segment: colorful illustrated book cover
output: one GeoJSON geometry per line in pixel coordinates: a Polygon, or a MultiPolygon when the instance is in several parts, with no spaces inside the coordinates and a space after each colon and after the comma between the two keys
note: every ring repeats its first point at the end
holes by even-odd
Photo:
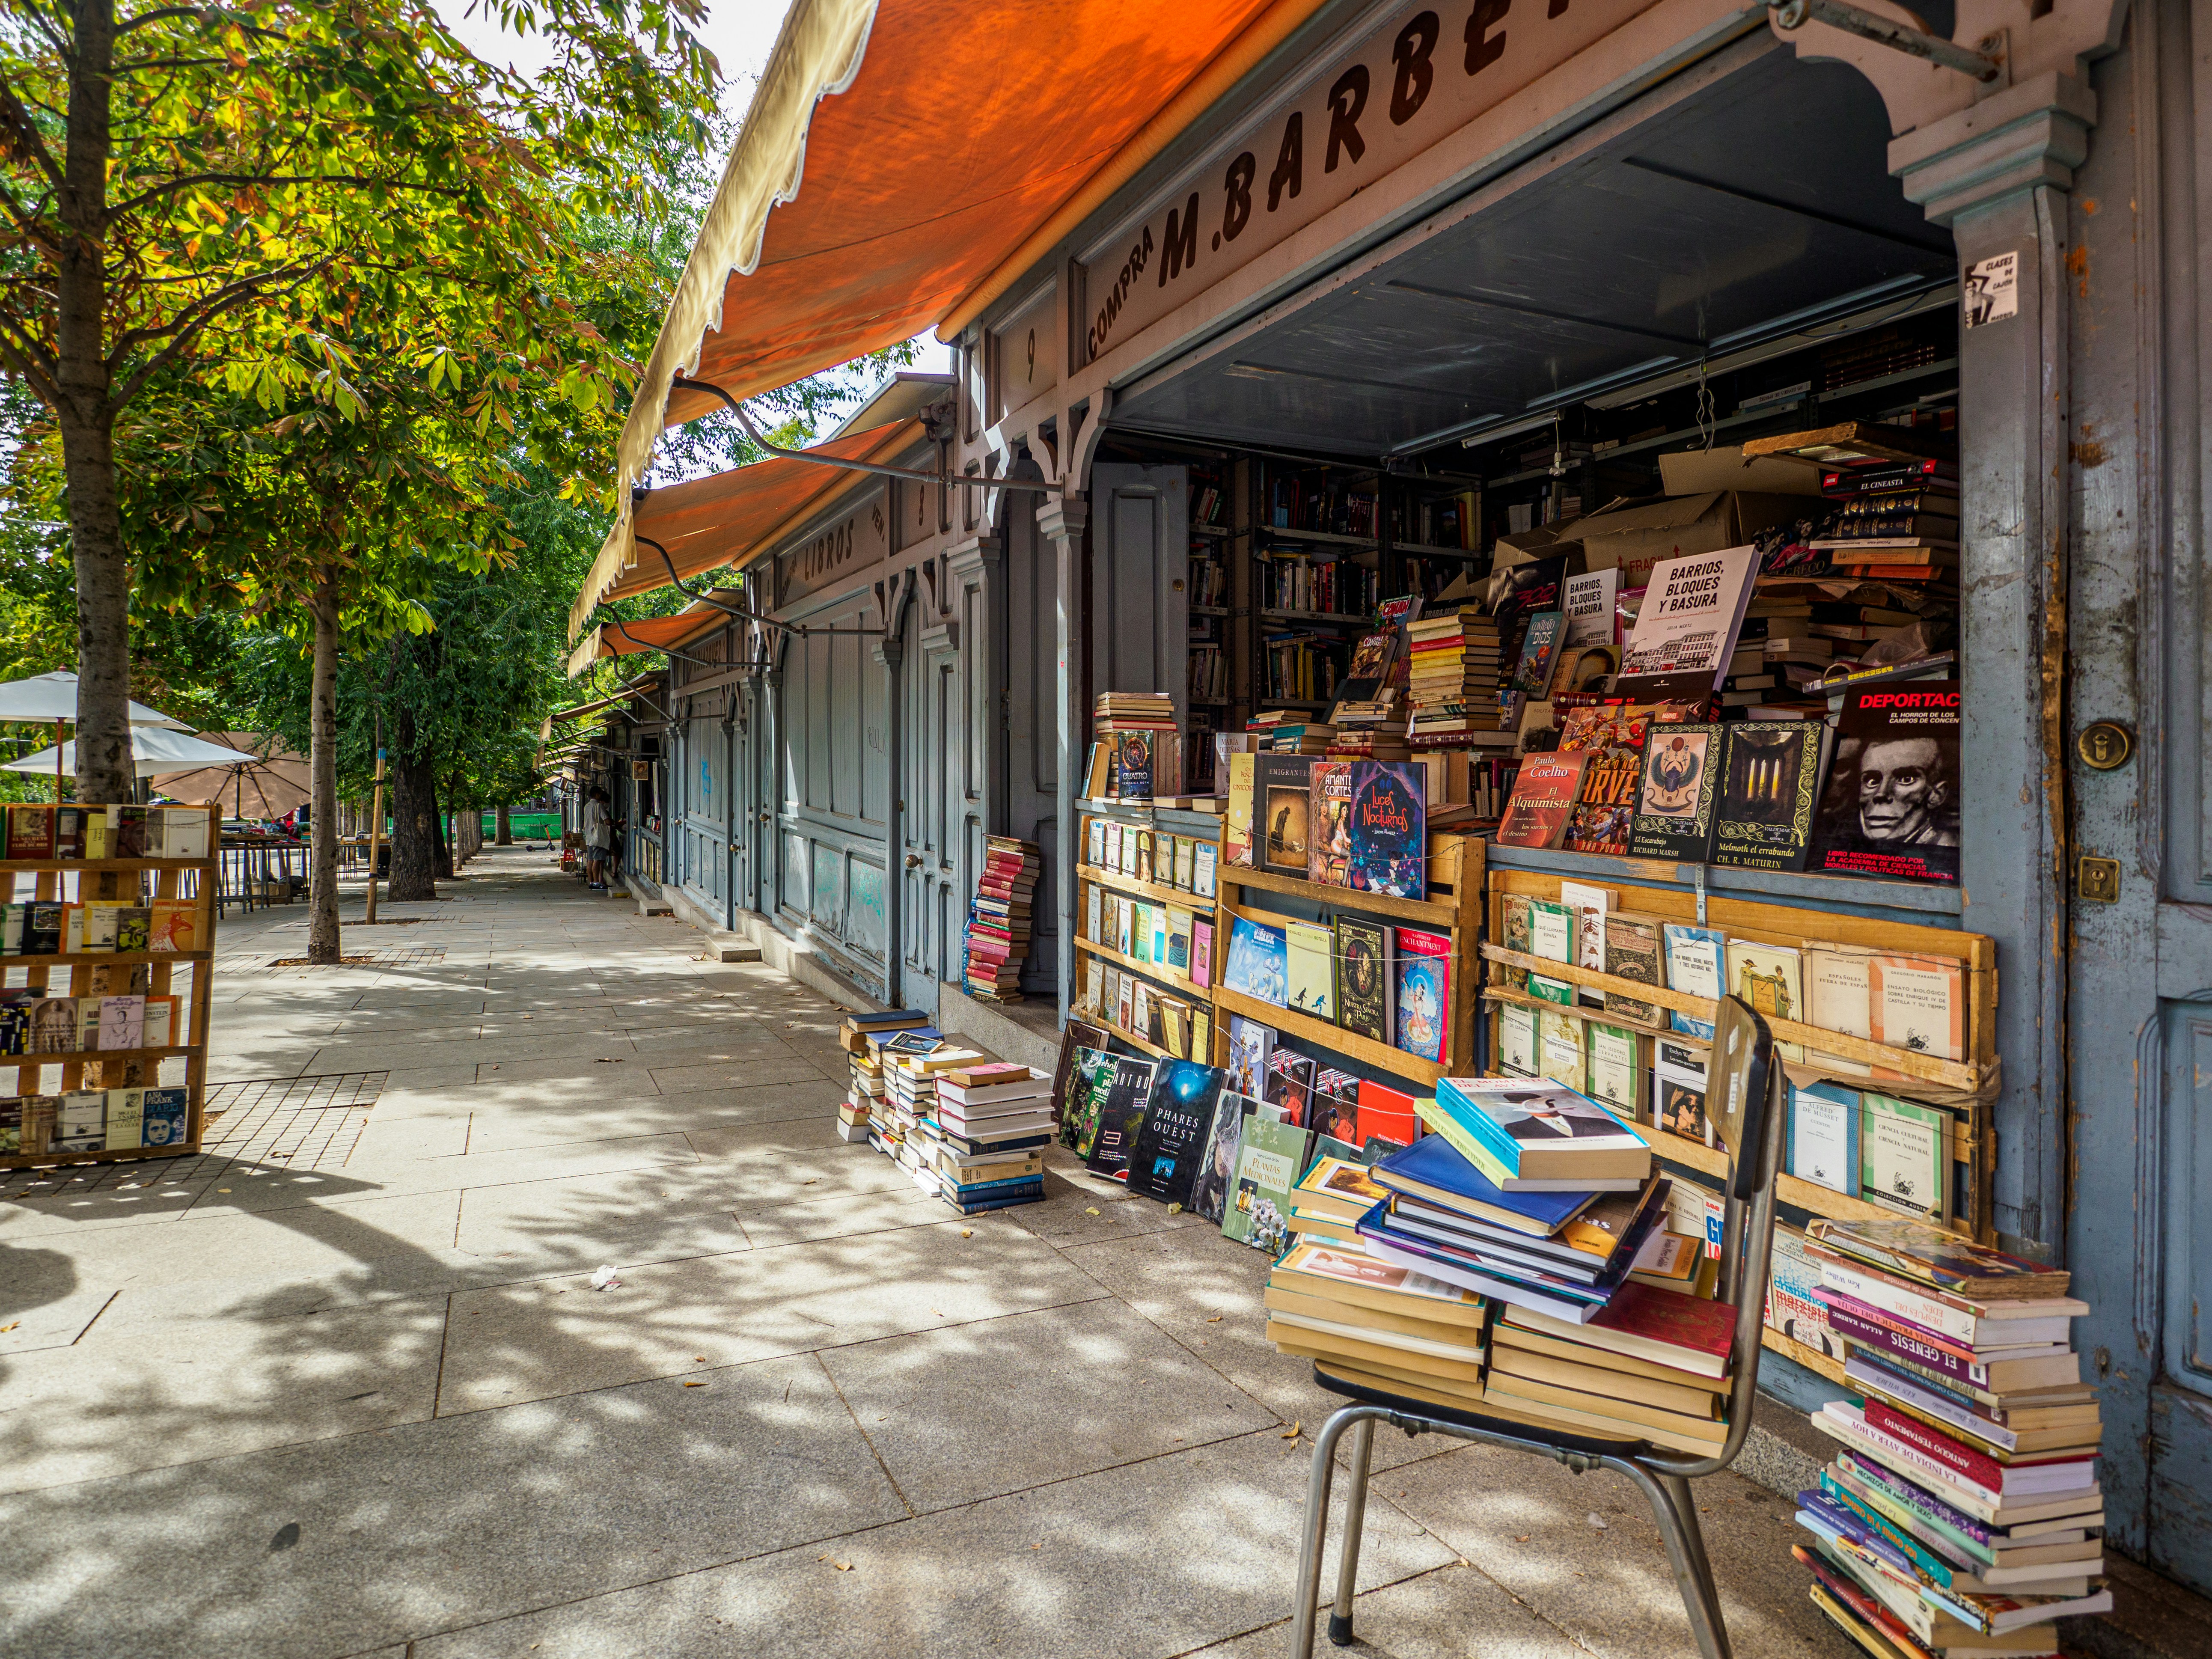
{"type": "Polygon", "coordinates": [[[1413,763],[1362,761],[1351,765],[1349,885],[1357,890],[1419,901],[1426,896],[1426,785],[1423,768],[1413,763]]]}
{"type": "Polygon", "coordinates": [[[1222,1225],[1225,1236],[1277,1255],[1289,1241],[1288,1218],[1291,1190],[1305,1171],[1312,1140],[1310,1131],[1285,1121],[1273,1121],[1256,1115],[1243,1122],[1235,1181],[1222,1225]]]}
{"type": "Polygon", "coordinates": [[[1148,732],[1127,732],[1114,734],[1114,763],[1117,798],[1125,800],[1150,800],[1153,791],[1154,733],[1148,732]]]}
{"type": "Polygon", "coordinates": [[[1418,1057],[1437,1062],[1444,1060],[1451,1018],[1452,942],[1449,936],[1411,928],[1397,928],[1395,936],[1396,1047],[1418,1057]]]}
{"type": "Polygon", "coordinates": [[[1223,984],[1226,988],[1278,1007],[1286,1006],[1288,991],[1287,936],[1284,929],[1234,915],[1223,984]]]}
{"type": "Polygon", "coordinates": [[[1512,690],[1531,698],[1542,698],[1549,685],[1554,660],[1566,631],[1568,618],[1563,611],[1547,611],[1530,615],[1510,684],[1512,690]]]}
{"type": "Polygon", "coordinates": [[[1494,838],[1498,845],[1538,848],[1557,848],[1565,834],[1590,756],[1586,750],[1569,753],[1539,753],[1524,757],[1515,780],[1511,799],[1494,838]]]}
{"type": "Polygon", "coordinates": [[[1111,1177],[1126,1179],[1134,1141],[1143,1125],[1156,1066],[1168,1062],[1127,1057],[1115,1057],[1099,1113],[1096,1139],[1085,1161],[1089,1170],[1111,1177]]]}
{"type": "Polygon", "coordinates": [[[1255,757],[1254,836],[1257,866],[1272,873],[1302,880],[1309,879],[1310,853],[1310,774],[1315,759],[1306,756],[1264,753],[1255,757]]]}
{"type": "Polygon", "coordinates": [[[1332,931],[1326,924],[1293,921],[1285,927],[1287,1007],[1314,1018],[1335,1023],[1332,931]]]}
{"type": "Polygon", "coordinates": [[[1304,1127],[1310,1127],[1314,1091],[1319,1067],[1314,1057],[1278,1046],[1269,1058],[1267,1075],[1263,1085],[1262,1099],[1267,1104],[1278,1109],[1285,1121],[1304,1127]]]}
{"type": "Polygon", "coordinates": [[[1354,763],[1346,760],[1315,759],[1309,771],[1310,794],[1307,879],[1319,885],[1346,886],[1352,854],[1352,809],[1354,763]]]}
{"type": "Polygon", "coordinates": [[[1255,817],[1255,775],[1257,755],[1242,750],[1227,756],[1228,787],[1224,835],[1224,855],[1230,865],[1248,868],[1255,866],[1253,827],[1255,817]]]}
{"type": "Polygon", "coordinates": [[[1726,727],[1723,777],[1715,812],[1711,860],[1714,865],[1784,872],[1802,871],[1808,854],[1827,730],[1823,721],[1745,722],[1726,727]]]}
{"type": "Polygon", "coordinates": [[[1958,681],[1930,681],[1856,690],[1848,694],[1838,728],[1833,757],[1816,816],[1811,868],[1829,872],[1885,877],[1952,884],[1959,880],[1960,690],[1958,681]]]}
{"type": "Polygon", "coordinates": [[[1158,1061],[1139,1127],[1134,1137],[1129,1167],[1129,1188],[1162,1203],[1189,1206],[1225,1079],[1222,1070],[1187,1059],[1158,1061]]]}
{"type": "Polygon", "coordinates": [[[1723,726],[1707,725],[1656,725],[1648,728],[1630,848],[1632,857],[1704,862],[1708,855],[1719,781],[1723,726]]]}
{"type": "Polygon", "coordinates": [[[1230,1016],[1229,1087],[1236,1092],[1258,1099],[1263,1095],[1269,1060],[1277,1035],[1271,1027],[1241,1015],[1230,1016]]]}
{"type": "Polygon", "coordinates": [[[1234,1188],[1243,1127],[1258,1111],[1256,1096],[1224,1087],[1217,1093],[1191,1197],[1186,1208],[1202,1220],[1219,1224],[1224,1219],[1230,1194],[1234,1188]]]}
{"type": "Polygon", "coordinates": [[[1386,926],[1364,918],[1340,915],[1334,924],[1337,1022],[1346,1030],[1387,1045],[1392,1042],[1389,930],[1386,926]]]}
{"type": "MultiPolygon", "coordinates": [[[[1662,923],[1655,918],[1620,912],[1607,912],[1603,921],[1605,970],[1612,975],[1655,986],[1662,984],[1662,923]]],[[[1646,1024],[1659,1024],[1661,1012],[1657,1005],[1609,991],[1602,997],[1605,1012],[1621,1018],[1646,1024]]]]}

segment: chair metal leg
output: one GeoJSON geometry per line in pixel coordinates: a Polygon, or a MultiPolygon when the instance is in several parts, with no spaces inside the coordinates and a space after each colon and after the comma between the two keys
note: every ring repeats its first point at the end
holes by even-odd
{"type": "Polygon", "coordinates": [[[1644,1492],[1660,1528],[1701,1659],[1731,1659],[1731,1652],[1688,1481],[1681,1477],[1656,1475],[1632,1462],[1616,1462],[1612,1464],[1629,1474],[1644,1492]]]}
{"type": "Polygon", "coordinates": [[[1357,1423],[1370,1423],[1377,1413],[1374,1407],[1353,1405],[1342,1407],[1331,1416],[1316,1437],[1299,1554],[1299,1575],[1292,1627],[1291,1659],[1311,1659],[1317,1618],[1317,1602],[1336,1445],[1346,1429],[1357,1423]]]}
{"type": "Polygon", "coordinates": [[[1352,1607],[1362,1538],[1375,1425],[1373,1417],[1364,1417],[1353,1429],[1349,1455],[1350,1474],[1335,1603],[1327,1628],[1330,1642],[1336,1646],[1349,1646],[1352,1641],[1352,1607]]]}

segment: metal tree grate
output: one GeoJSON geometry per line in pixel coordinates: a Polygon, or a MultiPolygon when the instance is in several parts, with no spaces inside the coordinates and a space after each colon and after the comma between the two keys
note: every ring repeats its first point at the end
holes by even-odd
{"type": "MultiPolygon", "coordinates": [[[[362,951],[348,951],[339,963],[325,965],[344,968],[377,969],[429,966],[444,963],[448,946],[441,945],[398,945],[362,951]]],[[[310,972],[315,967],[301,956],[279,956],[264,953],[249,957],[220,958],[218,967],[227,971],[240,969],[290,969],[310,972]]]]}
{"type": "Polygon", "coordinates": [[[0,1201],[140,1188],[155,1189],[220,1177],[230,1165],[252,1165],[258,1170],[336,1171],[349,1159],[389,1074],[379,1072],[226,1083],[209,1088],[202,1152],[184,1158],[14,1170],[0,1175],[0,1201]]]}

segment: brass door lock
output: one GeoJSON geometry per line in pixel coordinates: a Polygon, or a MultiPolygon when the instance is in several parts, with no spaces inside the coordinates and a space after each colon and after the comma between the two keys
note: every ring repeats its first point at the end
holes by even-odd
{"type": "Polygon", "coordinates": [[[2107,903],[2117,902],[2120,893],[2121,866],[2117,860],[2084,855],[2077,859],[2076,892],[2081,900],[2107,903]]]}
{"type": "Polygon", "coordinates": [[[2076,752],[2084,765],[2098,771],[2110,771],[2126,764],[2131,757],[2135,745],[2134,733],[2124,724],[2111,720],[2099,720],[2084,728],[2076,738],[2076,752]]]}

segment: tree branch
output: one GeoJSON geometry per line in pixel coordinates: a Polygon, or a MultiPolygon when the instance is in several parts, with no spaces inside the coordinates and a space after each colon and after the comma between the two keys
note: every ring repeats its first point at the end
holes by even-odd
{"type": "Polygon", "coordinates": [[[58,380],[46,373],[9,338],[6,332],[0,332],[0,364],[23,380],[48,408],[58,411],[60,405],[60,390],[58,380]]]}
{"type": "Polygon", "coordinates": [[[46,177],[52,188],[58,191],[66,187],[64,177],[36,125],[4,73],[0,73],[0,155],[37,167],[46,177]]]}
{"type": "Polygon", "coordinates": [[[458,198],[465,193],[461,187],[407,183],[366,175],[285,175],[210,173],[188,175],[151,188],[108,208],[110,222],[164,196],[204,184],[258,186],[292,185],[327,185],[353,186],[380,185],[392,191],[458,198]]]}
{"type": "MultiPolygon", "coordinates": [[[[112,391],[106,404],[111,411],[120,412],[155,374],[181,356],[194,338],[217,318],[264,295],[264,285],[280,276],[289,277],[289,287],[297,287],[328,267],[337,257],[334,254],[307,266],[291,271],[271,272],[236,283],[196,305],[199,314],[181,319],[162,331],[173,334],[174,337],[120,386],[112,391]]],[[[112,368],[124,348],[121,344],[109,360],[112,368]]]]}
{"type": "Polygon", "coordinates": [[[158,9],[118,22],[114,28],[114,37],[118,40],[155,22],[173,18],[189,18],[203,21],[210,21],[210,12],[197,6],[173,6],[158,9]]]}

